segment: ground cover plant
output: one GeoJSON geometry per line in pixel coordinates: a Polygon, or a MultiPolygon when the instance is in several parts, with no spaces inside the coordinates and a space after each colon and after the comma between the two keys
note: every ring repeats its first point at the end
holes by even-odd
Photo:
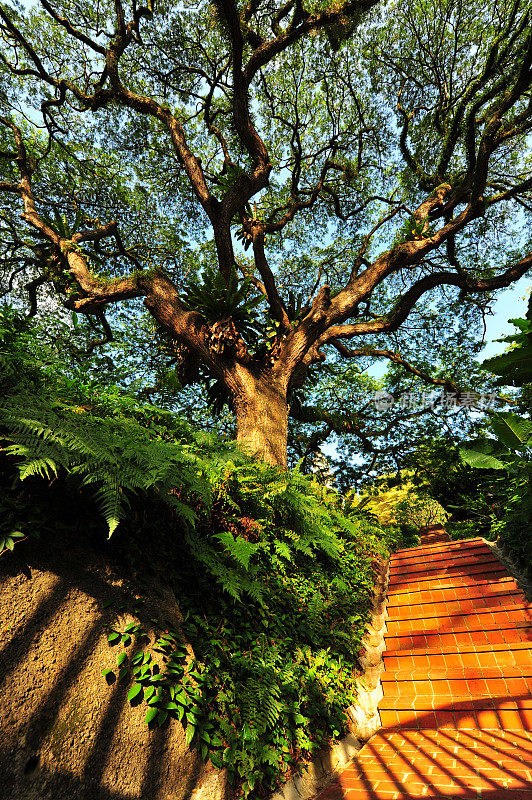
{"type": "Polygon", "coordinates": [[[226,766],[237,792],[247,796],[264,796],[292,771],[346,730],[346,708],[354,701],[357,658],[365,628],[376,568],[388,551],[396,532],[385,533],[377,524],[354,514],[341,496],[295,471],[283,471],[250,458],[229,443],[197,432],[174,415],[110,389],[85,385],[41,347],[30,326],[14,312],[5,311],[0,318],[2,486],[3,541],[16,533],[53,535],[54,525],[75,531],[79,513],[111,558],[124,554],[144,581],[148,580],[152,558],[164,559],[166,580],[173,588],[185,618],[183,632],[195,650],[195,661],[188,660],[181,632],[161,627],[157,639],[148,642],[141,625],[131,624],[122,630],[111,624],[108,635],[110,647],[118,647],[115,671],[107,669],[101,679],[129,681],[128,700],[146,706],[146,724],[158,726],[174,715],[185,724],[187,742],[217,766],[226,766]],[[79,498],[74,504],[66,501],[68,495],[79,498]],[[74,510],[82,497],[83,511],[74,510]]]}

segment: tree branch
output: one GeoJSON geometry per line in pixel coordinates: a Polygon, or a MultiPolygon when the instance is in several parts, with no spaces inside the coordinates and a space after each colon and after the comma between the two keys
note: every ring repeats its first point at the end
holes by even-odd
{"type": "Polygon", "coordinates": [[[442,379],[434,378],[416,367],[410,363],[399,354],[390,350],[374,348],[369,346],[355,349],[349,349],[343,343],[332,340],[328,344],[332,344],[343,357],[350,358],[365,356],[371,356],[377,358],[386,358],[391,361],[404,367],[406,371],[418,377],[426,383],[438,386],[442,386],[450,392],[459,393],[459,390],[454,382],[449,379],[442,379]]]}

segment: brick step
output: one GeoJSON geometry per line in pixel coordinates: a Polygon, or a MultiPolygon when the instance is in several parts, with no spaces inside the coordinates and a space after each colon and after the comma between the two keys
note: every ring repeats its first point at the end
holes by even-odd
{"type": "Polygon", "coordinates": [[[473,543],[486,543],[481,537],[476,537],[468,540],[451,541],[447,543],[427,544],[421,544],[416,546],[395,551],[392,557],[400,557],[404,554],[415,554],[423,551],[432,552],[435,550],[453,550],[468,547],[473,543]]]}
{"type": "MultiPolygon", "coordinates": [[[[431,664],[427,669],[401,669],[386,671],[381,674],[381,680],[383,684],[387,682],[441,680],[448,678],[464,679],[471,678],[471,680],[482,678],[488,679],[502,677],[512,678],[517,677],[532,678],[532,651],[528,649],[514,651],[523,655],[522,659],[516,659],[515,663],[495,665],[491,664],[474,667],[454,666],[441,668],[431,664]]],[[[513,685],[513,691],[518,691],[517,685],[513,685]]],[[[505,652],[509,654],[513,651],[509,650],[505,652]]]]}
{"type": "Polygon", "coordinates": [[[387,588],[387,596],[390,597],[407,592],[418,591],[423,591],[430,587],[436,589],[452,586],[466,586],[477,585],[480,581],[484,582],[497,581],[508,576],[504,566],[499,561],[488,569],[480,573],[476,573],[460,574],[449,576],[419,578],[414,581],[397,581],[387,588]]]}
{"type": "MultiPolygon", "coordinates": [[[[493,732],[487,731],[477,731],[473,740],[470,734],[464,734],[459,731],[440,733],[432,731],[425,736],[421,734],[410,734],[406,737],[396,731],[392,732],[380,731],[372,742],[379,739],[384,749],[395,747],[400,744],[404,748],[404,752],[415,752],[421,743],[428,748],[432,747],[437,748],[441,744],[447,744],[450,740],[455,745],[472,746],[474,741],[483,747],[497,747],[502,752],[506,752],[510,754],[515,751],[520,751],[522,755],[532,755],[532,732],[521,732],[517,735],[507,732],[493,732]]],[[[360,752],[358,758],[368,757],[371,746],[360,752]]],[[[471,752],[471,756],[475,758],[475,747],[471,752]]]]}
{"type": "Polygon", "coordinates": [[[441,580],[457,582],[475,578],[479,574],[483,580],[487,574],[502,573],[507,574],[505,567],[499,561],[495,560],[487,564],[470,565],[467,569],[465,567],[458,571],[442,570],[431,572],[403,575],[391,576],[389,580],[388,586],[395,589],[406,586],[411,586],[417,583],[425,583],[430,582],[434,585],[436,581],[441,580]]]}
{"type": "Polygon", "coordinates": [[[383,651],[382,656],[386,670],[394,670],[407,669],[416,671],[429,669],[478,668],[484,665],[490,666],[488,659],[492,658],[496,667],[498,658],[506,659],[505,653],[525,650],[532,657],[532,640],[512,642],[510,646],[503,643],[488,645],[458,645],[435,648],[418,648],[383,651]],[[477,658],[480,653],[482,658],[477,658]]]}
{"type": "Polygon", "coordinates": [[[422,672],[411,672],[400,670],[382,674],[381,679],[385,701],[392,702],[396,699],[423,696],[453,698],[461,699],[475,696],[492,698],[498,697],[505,701],[512,697],[528,695],[532,703],[532,660],[528,666],[484,669],[466,668],[459,669],[453,668],[445,670],[432,669],[422,672]]]}
{"type": "Polygon", "coordinates": [[[484,609],[480,608],[467,614],[457,613],[446,615],[433,616],[428,613],[424,617],[418,616],[408,619],[401,619],[387,618],[386,626],[389,633],[396,634],[403,632],[429,633],[440,633],[455,632],[457,628],[461,631],[469,632],[473,628],[482,630],[486,626],[496,629],[500,627],[511,627],[514,623],[532,622],[531,603],[510,603],[506,605],[497,605],[490,609],[484,609]]]}
{"type": "Polygon", "coordinates": [[[388,618],[392,620],[409,618],[416,619],[420,617],[436,617],[453,615],[459,613],[466,613],[479,609],[488,609],[511,605],[526,603],[526,597],[519,588],[485,594],[480,592],[475,595],[455,600],[444,600],[435,601],[429,604],[423,603],[404,604],[388,607],[388,618]]]}
{"type": "MultiPolygon", "coordinates": [[[[428,797],[443,800],[484,797],[488,800],[532,800],[532,742],[528,733],[522,730],[501,730],[485,731],[472,727],[466,730],[447,728],[443,730],[429,730],[380,731],[365,745],[356,758],[342,773],[336,783],[319,795],[319,800],[412,800],[428,797]]],[[[459,720],[464,725],[465,717],[459,720]]]]}
{"type": "Polygon", "coordinates": [[[501,591],[507,588],[519,588],[515,579],[510,577],[501,577],[497,580],[480,580],[464,585],[458,585],[452,580],[437,588],[429,588],[433,584],[427,584],[415,590],[405,588],[397,592],[388,593],[387,606],[392,607],[405,604],[417,604],[421,602],[430,603],[436,601],[444,596],[453,599],[458,599],[468,592],[477,591],[484,594],[501,591]]]}
{"type": "Polygon", "coordinates": [[[391,566],[389,576],[389,583],[392,583],[399,576],[404,580],[407,576],[412,580],[416,580],[417,576],[427,574],[436,575],[442,573],[457,573],[464,572],[467,574],[475,574],[482,565],[488,565],[501,562],[490,552],[476,556],[465,556],[457,560],[447,559],[432,564],[429,560],[424,560],[420,563],[403,568],[399,567],[396,569],[391,566]]]}
{"type": "Polygon", "coordinates": [[[415,561],[419,561],[427,556],[431,558],[444,557],[453,557],[461,553],[473,552],[477,552],[479,548],[490,548],[483,539],[475,539],[460,543],[461,547],[452,547],[450,542],[448,546],[437,549],[432,548],[426,553],[421,553],[418,549],[414,548],[410,550],[398,551],[390,556],[390,560],[391,564],[404,563],[415,561]]]}
{"type": "Polygon", "coordinates": [[[424,631],[429,629],[445,632],[453,629],[457,626],[467,629],[473,620],[480,628],[484,623],[488,623],[493,616],[493,625],[502,622],[532,622],[532,604],[527,602],[515,601],[520,599],[515,595],[502,595],[498,598],[491,598],[486,607],[480,604],[466,611],[458,602],[458,607],[451,612],[445,613],[450,603],[442,603],[440,607],[436,607],[426,610],[425,615],[415,606],[410,617],[386,617],[386,628],[392,633],[396,633],[400,630],[424,631]]]}
{"type": "Polygon", "coordinates": [[[379,713],[383,710],[410,710],[415,712],[430,711],[439,709],[444,710],[449,710],[457,712],[485,709],[497,710],[524,711],[523,717],[532,721],[532,695],[528,694],[524,696],[509,697],[494,697],[487,695],[460,695],[453,698],[446,695],[440,696],[428,695],[405,695],[401,697],[384,697],[378,702],[379,713]]]}
{"type": "Polygon", "coordinates": [[[472,629],[460,628],[442,633],[438,631],[426,631],[419,633],[410,632],[386,635],[386,645],[388,653],[422,648],[439,649],[474,644],[502,643],[527,642],[532,641],[532,622],[514,623],[511,627],[502,628],[498,627],[472,629]]]}
{"type": "Polygon", "coordinates": [[[404,559],[390,559],[390,572],[394,573],[402,570],[410,572],[410,570],[425,564],[437,565],[447,561],[454,564],[458,564],[467,558],[477,558],[481,556],[489,555],[493,557],[493,549],[483,542],[466,550],[460,550],[454,553],[444,552],[404,559]]]}
{"type": "Polygon", "coordinates": [[[434,543],[447,542],[451,541],[449,535],[446,533],[439,534],[435,534],[427,535],[420,537],[420,544],[430,544],[434,543]]]}
{"type": "MultiPolygon", "coordinates": [[[[519,788],[525,784],[515,781],[507,782],[503,785],[513,788],[499,788],[486,790],[484,794],[480,795],[476,788],[462,788],[459,783],[451,783],[443,788],[436,788],[423,780],[393,779],[386,780],[386,773],[382,774],[377,787],[371,786],[371,778],[362,777],[358,782],[347,782],[343,778],[344,786],[333,785],[319,794],[318,800],[419,800],[424,797],[430,800],[490,800],[532,800],[532,789],[519,788]]],[[[471,784],[482,781],[481,777],[471,784]]],[[[429,775],[426,781],[430,781],[429,775]]],[[[489,786],[493,785],[488,781],[489,786]]]]}
{"type": "MultiPolygon", "coordinates": [[[[508,788],[491,788],[482,794],[476,788],[462,787],[460,782],[453,783],[447,776],[448,784],[431,785],[430,775],[424,780],[421,776],[402,773],[398,778],[383,771],[359,778],[353,778],[348,781],[343,776],[341,786],[335,783],[319,794],[318,800],[419,800],[424,797],[430,800],[498,800],[532,800],[532,789],[522,788],[529,785],[515,778],[508,781],[500,781],[500,785],[508,788]],[[378,786],[373,784],[377,779],[378,775],[378,786]]],[[[475,780],[471,779],[470,786],[493,786],[493,780],[477,776],[475,780]]]]}
{"type": "Polygon", "coordinates": [[[402,730],[412,728],[425,731],[449,727],[460,730],[469,729],[527,731],[532,727],[532,702],[528,700],[522,701],[506,701],[506,707],[502,706],[503,699],[498,706],[492,698],[478,698],[454,701],[445,700],[441,702],[430,698],[408,698],[403,701],[404,707],[400,707],[402,701],[396,700],[387,707],[382,700],[379,704],[379,712],[382,725],[387,728],[400,726],[402,730]]]}

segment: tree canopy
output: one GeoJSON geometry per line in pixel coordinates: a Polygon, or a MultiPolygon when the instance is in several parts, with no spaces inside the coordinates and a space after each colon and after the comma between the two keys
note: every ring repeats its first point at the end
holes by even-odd
{"type": "Polygon", "coordinates": [[[6,291],[26,284],[33,314],[46,286],[52,286],[68,310],[86,315],[103,342],[111,338],[116,305],[125,301],[130,324],[138,324],[135,301],[142,300],[154,319],[166,353],[173,360],[181,385],[208,380],[214,397],[228,396],[236,417],[239,438],[267,461],[285,465],[288,413],[314,421],[297,396],[317,367],[384,358],[436,385],[463,388],[415,352],[412,363],[397,350],[402,331],[426,327],[433,339],[449,317],[481,313],[491,293],[514,282],[532,266],[528,227],[532,185],[529,139],[532,122],[532,63],[531,4],[526,0],[498,0],[487,7],[471,0],[424,0],[320,2],[266,0],[199,2],[193,7],[167,2],[152,4],[42,0],[28,9],[1,3],[1,239],[6,291]]]}

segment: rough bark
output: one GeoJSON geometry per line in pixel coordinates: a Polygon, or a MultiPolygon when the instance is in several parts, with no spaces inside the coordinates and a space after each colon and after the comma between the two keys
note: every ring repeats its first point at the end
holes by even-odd
{"type": "Polygon", "coordinates": [[[287,459],[288,409],[286,390],[280,381],[264,377],[258,380],[248,373],[244,382],[234,399],[234,405],[237,423],[237,441],[264,462],[286,468],[287,459]]]}

